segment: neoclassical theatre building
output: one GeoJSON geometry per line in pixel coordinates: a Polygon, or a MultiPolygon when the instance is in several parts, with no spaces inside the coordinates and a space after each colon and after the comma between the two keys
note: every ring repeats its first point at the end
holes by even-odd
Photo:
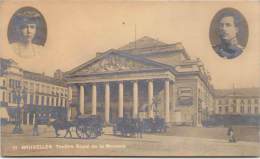
{"type": "Polygon", "coordinates": [[[190,125],[201,125],[203,118],[206,118],[205,114],[209,115],[214,112],[213,88],[210,75],[205,69],[204,65],[200,59],[191,59],[189,55],[181,43],[167,44],[146,36],[118,49],[111,49],[103,53],[99,53],[92,59],[65,73],[65,75],[69,89],[69,94],[72,94],[72,104],[71,118],[78,113],[83,114],[97,114],[103,117],[106,123],[113,123],[119,117],[127,116],[135,118],[139,116],[146,117],[152,117],[159,116],[164,118],[166,122],[175,123],[184,123],[190,125]]]}

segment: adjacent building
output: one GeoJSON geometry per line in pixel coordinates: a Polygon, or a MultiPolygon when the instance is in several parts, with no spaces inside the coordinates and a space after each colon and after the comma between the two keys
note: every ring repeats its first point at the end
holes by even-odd
{"type": "Polygon", "coordinates": [[[260,113],[259,111],[260,107],[260,88],[256,88],[252,87],[254,88],[239,88],[220,90],[215,90],[215,98],[216,102],[215,107],[215,112],[216,114],[229,115],[238,115],[236,114],[243,115],[259,115],[260,113]]]}
{"type": "Polygon", "coordinates": [[[10,121],[15,121],[17,116],[17,110],[19,106],[21,109],[21,116],[23,124],[32,124],[37,116],[42,117],[40,116],[56,117],[59,115],[66,115],[66,110],[68,103],[68,90],[66,87],[65,81],[47,76],[42,73],[36,73],[22,69],[14,60],[8,59],[0,58],[0,100],[1,108],[5,108],[8,113],[10,121]],[[14,92],[19,92],[20,94],[16,93],[14,92]],[[21,100],[17,99],[20,98],[21,100]]]}

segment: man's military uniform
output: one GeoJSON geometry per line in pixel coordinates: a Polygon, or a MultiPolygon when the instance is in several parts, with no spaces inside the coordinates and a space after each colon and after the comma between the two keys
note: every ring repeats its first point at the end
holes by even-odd
{"type": "Polygon", "coordinates": [[[230,59],[234,58],[238,56],[242,53],[244,48],[240,45],[226,46],[228,45],[221,44],[219,45],[217,45],[213,46],[214,49],[218,55],[225,58],[230,59]]]}

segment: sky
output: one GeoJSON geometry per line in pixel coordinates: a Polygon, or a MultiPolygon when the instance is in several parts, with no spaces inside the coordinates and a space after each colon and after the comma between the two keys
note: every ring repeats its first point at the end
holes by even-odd
{"type": "Polygon", "coordinates": [[[181,42],[189,55],[193,58],[200,58],[212,77],[212,83],[215,88],[232,88],[234,84],[237,87],[260,87],[260,18],[260,1],[242,2],[244,1],[231,1],[227,2],[221,1],[210,2],[204,1],[191,2],[163,1],[101,1],[69,0],[40,0],[36,1],[30,0],[15,0],[2,0],[0,3],[0,57],[9,58],[13,59],[23,68],[32,71],[52,75],[56,69],[67,71],[95,57],[96,52],[103,52],[112,48],[118,48],[135,40],[134,27],[136,24],[136,39],[140,38],[144,36],[148,36],[169,44],[179,42],[181,42]],[[14,53],[8,42],[7,33],[8,24],[13,14],[19,9],[26,6],[30,6],[35,8],[41,12],[44,17],[47,24],[47,39],[43,51],[39,56],[31,58],[21,58],[14,53]],[[247,20],[249,29],[249,37],[247,45],[243,53],[237,58],[230,60],[224,59],[218,56],[214,51],[211,46],[209,38],[209,30],[210,24],[215,14],[220,10],[227,7],[231,7],[240,11],[247,20]]]}

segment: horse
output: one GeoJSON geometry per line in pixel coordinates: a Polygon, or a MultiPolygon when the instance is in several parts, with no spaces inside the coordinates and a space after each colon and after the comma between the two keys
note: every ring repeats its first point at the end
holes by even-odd
{"type": "Polygon", "coordinates": [[[61,135],[57,132],[60,130],[66,130],[66,132],[64,136],[65,138],[69,132],[70,136],[71,139],[72,135],[70,129],[70,128],[74,126],[75,125],[71,122],[66,120],[60,119],[50,119],[48,125],[49,127],[51,124],[51,127],[52,125],[55,131],[56,137],[58,137],[61,135]]]}

